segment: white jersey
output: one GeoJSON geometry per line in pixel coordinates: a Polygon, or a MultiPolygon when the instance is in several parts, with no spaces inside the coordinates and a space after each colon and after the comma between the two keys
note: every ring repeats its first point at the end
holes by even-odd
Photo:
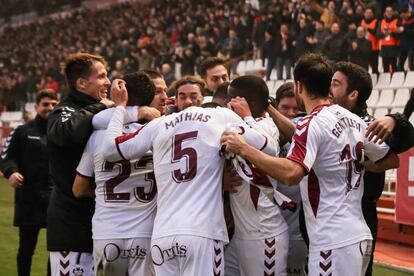
{"type": "MultiPolygon", "coordinates": [[[[156,196],[157,190],[153,168],[152,153],[148,153],[140,159],[129,160],[125,160],[117,162],[109,162],[104,159],[101,149],[102,144],[105,134],[105,130],[95,130],[91,136],[86,146],[81,160],[77,168],[78,174],[89,177],[94,177],[96,185],[95,192],[95,212],[92,219],[92,225],[93,239],[116,239],[139,238],[151,238],[153,225],[156,209],[156,196]]],[[[142,126],[138,124],[135,123],[124,126],[124,133],[132,133],[142,126]]]]}
{"type": "Polygon", "coordinates": [[[152,239],[175,235],[193,235],[228,242],[226,227],[223,213],[222,194],[222,180],[224,159],[219,152],[220,148],[220,138],[228,123],[237,124],[241,132],[247,141],[257,148],[271,154],[275,152],[275,147],[273,141],[253,130],[231,110],[224,108],[209,108],[191,107],[179,112],[152,121],[133,135],[117,137],[121,134],[120,129],[127,113],[123,107],[117,107],[107,131],[107,136],[105,140],[105,156],[110,160],[128,159],[140,156],[152,148],[154,159],[154,170],[158,185],[157,213],[155,220],[152,239]]]}
{"type": "MultiPolygon", "coordinates": [[[[245,240],[261,240],[279,235],[288,229],[285,221],[281,214],[280,208],[275,203],[269,199],[269,196],[262,192],[258,187],[251,185],[247,182],[243,181],[241,186],[238,187],[236,193],[230,193],[230,198],[231,208],[235,224],[235,230],[234,237],[245,240]]],[[[247,124],[256,129],[255,125],[259,127],[265,132],[275,141],[278,141],[279,136],[279,132],[272,119],[267,117],[257,120],[257,122],[251,117],[247,117],[245,120],[247,124]]],[[[270,181],[268,186],[271,186],[270,181]]]]}
{"type": "Polygon", "coordinates": [[[299,121],[296,127],[296,131],[293,137],[293,143],[287,158],[301,164],[308,174],[301,180],[300,187],[310,242],[310,251],[328,250],[345,246],[367,239],[372,239],[369,229],[366,224],[361,211],[361,200],[363,193],[363,168],[364,154],[374,162],[386,156],[389,150],[388,146],[384,144],[380,145],[369,142],[365,136],[367,126],[364,121],[347,110],[337,105],[322,105],[315,108],[310,114],[299,121]]]}

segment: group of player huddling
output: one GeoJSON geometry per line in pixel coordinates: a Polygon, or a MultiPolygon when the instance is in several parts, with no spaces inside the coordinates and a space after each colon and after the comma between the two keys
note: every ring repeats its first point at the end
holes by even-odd
{"type": "MultiPolygon", "coordinates": [[[[95,211],[92,221],[94,267],[96,275],[184,275],[188,276],[211,275],[305,275],[306,271],[310,275],[363,275],[371,255],[370,241],[372,237],[361,213],[361,200],[363,189],[364,158],[368,157],[381,171],[398,166],[398,159],[385,143],[379,144],[368,141],[366,137],[366,123],[356,115],[330,101],[329,95],[332,73],[330,65],[319,55],[309,54],[300,59],[294,70],[295,92],[298,101],[303,102],[308,114],[298,122],[287,157],[280,157],[279,130],[272,118],[267,114],[269,92],[265,82],[257,76],[242,76],[230,82],[224,107],[206,103],[207,107],[189,106],[175,113],[158,117],[156,110],[163,111],[153,100],[156,90],[152,80],[143,72],[133,73],[112,82],[111,98],[117,106],[100,112],[93,119],[94,131],[87,144],[77,170],[73,191],[76,197],[95,196],[95,211]],[[242,180],[230,195],[230,204],[235,227],[233,238],[229,241],[223,207],[223,182],[234,179],[236,174],[242,180]],[[299,232],[298,212],[302,203],[310,242],[309,252],[299,232]],[[286,220],[296,226],[289,230],[286,220]]],[[[204,88],[204,82],[196,77],[185,77],[175,82],[176,97],[200,97],[204,88]]]]}

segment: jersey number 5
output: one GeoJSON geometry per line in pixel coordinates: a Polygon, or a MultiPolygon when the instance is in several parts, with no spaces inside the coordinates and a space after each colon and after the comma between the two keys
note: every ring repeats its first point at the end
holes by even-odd
{"type": "Polygon", "coordinates": [[[172,158],[171,163],[179,163],[182,158],[185,158],[186,164],[186,170],[183,172],[179,169],[174,170],[172,173],[172,177],[174,181],[178,183],[191,181],[195,177],[197,173],[197,152],[194,148],[190,147],[182,147],[183,142],[189,140],[195,140],[197,137],[199,131],[186,132],[188,133],[177,134],[172,137],[172,158]]]}

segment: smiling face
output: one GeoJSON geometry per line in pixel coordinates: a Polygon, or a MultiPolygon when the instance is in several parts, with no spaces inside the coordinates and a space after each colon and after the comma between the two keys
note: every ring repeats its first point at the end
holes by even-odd
{"type": "Polygon", "coordinates": [[[103,97],[103,95],[107,95],[108,90],[111,84],[107,76],[107,71],[104,65],[100,62],[94,62],[91,68],[91,72],[87,78],[82,78],[78,86],[78,90],[96,99],[101,100],[103,97]]]}
{"type": "Polygon", "coordinates": [[[202,93],[199,85],[195,84],[191,84],[189,83],[180,86],[177,91],[176,101],[176,105],[180,111],[181,111],[191,106],[201,106],[203,99],[202,93]]]}
{"type": "Polygon", "coordinates": [[[206,75],[207,73],[206,80],[207,86],[211,91],[215,92],[220,85],[228,81],[229,80],[229,76],[226,68],[222,65],[218,65],[214,67],[206,70],[206,75]]]}
{"type": "Polygon", "coordinates": [[[163,78],[157,78],[152,80],[156,88],[155,94],[150,106],[155,108],[161,112],[161,115],[165,113],[166,104],[166,100],[168,99],[166,92],[167,90],[167,86],[163,78]]]}
{"type": "Polygon", "coordinates": [[[57,103],[57,101],[58,100],[47,97],[43,97],[40,101],[39,103],[36,103],[35,108],[37,114],[41,117],[45,119],[46,119],[51,112],[53,110],[57,103]]]}

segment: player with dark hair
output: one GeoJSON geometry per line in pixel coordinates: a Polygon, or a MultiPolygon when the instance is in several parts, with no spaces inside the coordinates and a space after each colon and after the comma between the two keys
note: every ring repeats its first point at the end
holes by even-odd
{"type": "MultiPolygon", "coordinates": [[[[235,233],[226,251],[226,276],[241,275],[251,276],[265,274],[286,275],[287,252],[289,239],[288,234],[288,228],[279,208],[265,192],[244,179],[240,186],[234,187],[235,191],[230,194],[230,201],[235,227],[235,233]]],[[[274,122],[266,113],[268,102],[269,92],[266,84],[260,77],[248,75],[234,79],[229,85],[227,99],[228,106],[234,110],[249,126],[269,136],[278,147],[275,156],[279,154],[279,132],[274,122]]],[[[259,180],[251,180],[253,184],[268,185],[271,189],[276,188],[265,175],[259,180]]]]}
{"type": "MultiPolygon", "coordinates": [[[[233,123],[235,129],[243,131],[248,140],[256,146],[271,154],[275,152],[275,145],[264,136],[253,130],[248,126],[233,112],[226,108],[202,108],[194,106],[187,107],[183,111],[159,118],[150,122],[138,132],[128,136],[122,136],[122,125],[126,118],[127,113],[124,107],[128,97],[123,89],[112,98],[119,104],[109,125],[104,146],[102,151],[107,159],[112,162],[122,159],[133,159],[143,155],[148,149],[152,148],[154,157],[154,170],[158,185],[157,210],[152,238],[152,256],[156,274],[161,276],[180,275],[222,275],[224,263],[223,256],[223,246],[228,240],[223,213],[222,196],[222,178],[224,159],[219,153],[220,148],[219,137],[229,123],[233,123]]],[[[184,86],[187,90],[201,94],[202,85],[194,78],[187,79],[177,83],[178,94],[184,86]]]]}
{"type": "Polygon", "coordinates": [[[294,117],[300,113],[294,92],[294,86],[293,82],[286,82],[279,87],[276,92],[276,96],[274,101],[276,109],[289,119],[293,119],[294,117]]]}
{"type": "MultiPolygon", "coordinates": [[[[356,114],[360,117],[368,124],[374,124],[367,129],[375,131],[376,125],[380,124],[378,128],[383,124],[390,125],[389,138],[384,138],[387,133],[380,131],[377,132],[382,140],[386,142],[395,153],[399,153],[408,149],[414,145],[414,130],[412,126],[405,117],[400,114],[390,114],[376,121],[374,117],[367,113],[367,108],[366,101],[370,96],[372,89],[372,82],[369,73],[363,68],[355,64],[348,62],[339,62],[334,65],[334,73],[331,85],[331,94],[334,102],[356,114]]],[[[378,221],[376,204],[383,191],[385,182],[385,172],[369,172],[369,166],[364,176],[364,191],[362,199],[362,210],[364,217],[373,237],[372,251],[374,253],[377,236],[378,221]]],[[[365,275],[372,275],[373,253],[365,275]]]]}
{"type": "Polygon", "coordinates": [[[14,225],[19,227],[19,245],[17,257],[17,271],[19,276],[30,275],[32,258],[36,245],[40,229],[46,227],[46,214],[52,185],[49,175],[49,168],[46,135],[47,118],[58,101],[56,93],[52,90],[42,90],[37,94],[35,108],[37,114],[35,118],[18,127],[12,131],[6,141],[1,154],[0,165],[1,170],[12,186],[15,190],[15,202],[14,225]]]}
{"type": "Polygon", "coordinates": [[[153,100],[153,101],[150,105],[153,107],[157,108],[160,112],[161,114],[165,114],[167,106],[168,98],[166,92],[167,94],[167,86],[165,81],[163,77],[159,72],[152,70],[141,70],[143,71],[140,71],[145,73],[150,77],[154,84],[156,88],[155,94],[153,100]]]}
{"type": "Polygon", "coordinates": [[[309,275],[329,274],[350,275],[364,275],[371,255],[371,243],[372,237],[363,217],[361,207],[364,156],[369,157],[377,169],[383,170],[398,167],[399,163],[398,156],[390,150],[386,144],[379,145],[368,141],[366,137],[366,125],[364,121],[344,108],[331,104],[329,93],[332,76],[332,69],[325,59],[317,54],[305,54],[299,60],[294,70],[295,94],[298,100],[303,102],[308,114],[298,122],[290,151],[287,158],[279,158],[266,155],[250,146],[234,133],[224,133],[221,144],[228,150],[248,160],[269,175],[282,182],[292,186],[300,182],[300,187],[310,242],[309,251],[309,275]]]}
{"type": "Polygon", "coordinates": [[[175,105],[178,111],[181,111],[188,107],[193,106],[201,106],[204,98],[202,92],[207,84],[203,80],[197,77],[193,76],[184,76],[184,77],[174,82],[172,86],[176,93],[175,96],[175,105]]]}
{"type": "Polygon", "coordinates": [[[66,63],[65,70],[65,75],[70,92],[54,110],[49,117],[47,134],[50,163],[50,173],[54,188],[51,195],[47,216],[47,247],[50,252],[51,270],[52,276],[70,273],[76,273],[83,272],[83,276],[94,275],[92,255],[91,219],[94,211],[94,199],[76,199],[72,192],[72,186],[76,173],[76,167],[82,155],[83,149],[92,131],[92,118],[96,113],[109,107],[113,104],[109,99],[102,99],[102,94],[106,94],[111,84],[107,76],[106,64],[102,57],[84,53],[78,53],[71,56],[66,63]]]}
{"type": "Polygon", "coordinates": [[[229,81],[228,71],[226,62],[222,59],[218,57],[209,57],[201,62],[199,69],[199,73],[206,83],[207,92],[204,92],[204,96],[212,95],[216,92],[218,87],[222,84],[229,81]]]}
{"type": "MultiPolygon", "coordinates": [[[[73,187],[73,193],[78,198],[95,196],[95,211],[92,221],[94,266],[97,275],[154,275],[150,250],[150,241],[156,208],[156,202],[155,198],[157,190],[153,170],[152,153],[148,152],[143,158],[116,163],[107,162],[102,156],[101,147],[107,124],[115,109],[108,109],[95,116],[94,121],[100,120],[105,127],[94,131],[88,141],[77,169],[77,174],[73,187]],[[120,252],[130,252],[129,254],[119,253],[120,252]]],[[[141,71],[139,72],[125,75],[123,79],[129,92],[128,106],[142,106],[151,106],[156,90],[155,85],[147,74],[141,71]]],[[[142,125],[134,121],[152,119],[150,118],[143,118],[132,113],[131,123],[126,124],[123,130],[124,134],[130,134],[140,129],[142,125]]],[[[139,115],[144,116],[141,108],[139,115]]]]}

